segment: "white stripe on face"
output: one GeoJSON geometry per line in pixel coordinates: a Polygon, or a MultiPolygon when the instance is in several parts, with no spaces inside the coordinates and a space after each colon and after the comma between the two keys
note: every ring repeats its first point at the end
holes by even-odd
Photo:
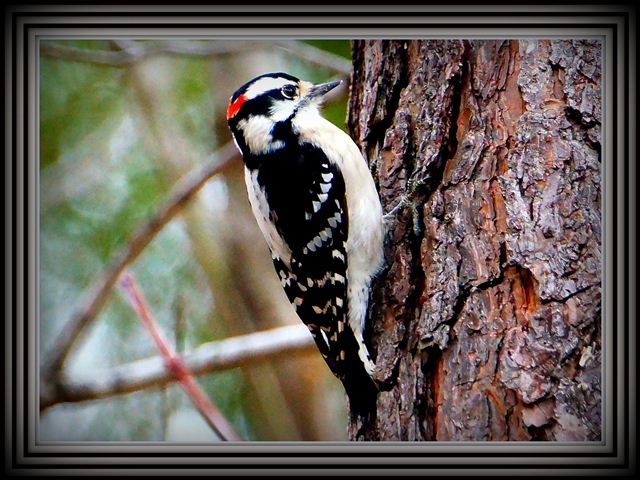
{"type": "Polygon", "coordinates": [[[275,122],[280,122],[285,120],[292,116],[294,113],[297,105],[297,101],[293,100],[275,100],[270,109],[270,118],[275,122]]]}
{"type": "Polygon", "coordinates": [[[245,141],[252,154],[262,154],[274,151],[283,147],[284,143],[280,140],[274,140],[271,133],[275,123],[269,118],[261,115],[251,116],[238,122],[238,128],[242,130],[245,141]]]}
{"type": "Polygon", "coordinates": [[[275,89],[280,89],[286,84],[296,83],[284,78],[263,77],[251,85],[243,95],[248,100],[255,98],[267,91],[275,89]]]}

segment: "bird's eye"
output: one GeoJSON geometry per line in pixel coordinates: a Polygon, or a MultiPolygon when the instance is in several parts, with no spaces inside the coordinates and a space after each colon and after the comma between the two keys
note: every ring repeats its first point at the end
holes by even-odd
{"type": "Polygon", "coordinates": [[[294,85],[288,84],[282,87],[281,91],[284,97],[288,99],[292,99],[296,96],[297,92],[297,89],[294,85]]]}

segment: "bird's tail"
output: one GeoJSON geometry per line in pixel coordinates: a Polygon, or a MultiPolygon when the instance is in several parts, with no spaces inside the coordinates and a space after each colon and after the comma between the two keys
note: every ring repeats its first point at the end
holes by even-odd
{"type": "Polygon", "coordinates": [[[349,371],[343,382],[344,387],[349,401],[349,410],[352,421],[358,420],[362,423],[371,423],[376,414],[377,395],[379,391],[378,387],[360,363],[359,368],[355,368],[349,371]]]}

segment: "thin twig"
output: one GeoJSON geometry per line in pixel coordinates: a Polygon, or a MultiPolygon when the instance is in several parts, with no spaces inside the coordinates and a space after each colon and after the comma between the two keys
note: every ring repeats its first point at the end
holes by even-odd
{"type": "Polygon", "coordinates": [[[135,260],[155,236],[180,210],[210,178],[226,170],[238,156],[234,144],[230,142],[215,153],[215,160],[204,165],[199,169],[193,171],[178,181],[165,204],[158,209],[154,215],[141,226],[126,245],[113,256],[111,262],[96,279],[86,294],[82,305],[65,325],[55,340],[54,345],[45,364],[47,369],[45,378],[53,379],[62,369],[65,361],[74,344],[82,331],[97,315],[105,303],[119,276],[128,264],[135,260]]]}
{"type": "Polygon", "coordinates": [[[150,312],[145,300],[136,283],[131,273],[125,271],[122,275],[119,282],[126,297],[141,322],[152,338],[154,343],[164,360],[166,369],[174,376],[199,412],[218,436],[225,441],[237,441],[241,439],[231,425],[200,388],[190,371],[186,368],[180,358],[175,353],[162,333],[150,312]]]}
{"type": "MultiPolygon", "coordinates": [[[[300,323],[295,325],[286,326],[206,343],[201,345],[182,358],[185,367],[195,375],[199,375],[262,363],[279,358],[290,358],[294,355],[315,353],[315,345],[306,327],[300,323]]],[[[139,391],[173,382],[175,378],[167,371],[161,357],[152,357],[96,372],[92,375],[68,377],[62,374],[55,385],[42,383],[40,390],[40,407],[41,411],[58,404],[67,402],[71,403],[108,398],[114,396],[139,391]]]]}

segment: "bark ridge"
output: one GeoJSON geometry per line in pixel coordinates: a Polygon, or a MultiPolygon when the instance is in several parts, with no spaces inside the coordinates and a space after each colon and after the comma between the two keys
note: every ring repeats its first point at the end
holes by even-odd
{"type": "Polygon", "coordinates": [[[348,127],[374,172],[385,211],[390,211],[407,190],[415,189],[411,205],[390,222],[386,246],[387,267],[375,284],[370,312],[373,327],[370,333],[383,390],[378,398],[378,417],[370,425],[349,427],[352,438],[379,440],[600,440],[601,380],[601,183],[600,154],[602,45],[597,40],[444,41],[375,41],[354,41],[348,127]]]}

